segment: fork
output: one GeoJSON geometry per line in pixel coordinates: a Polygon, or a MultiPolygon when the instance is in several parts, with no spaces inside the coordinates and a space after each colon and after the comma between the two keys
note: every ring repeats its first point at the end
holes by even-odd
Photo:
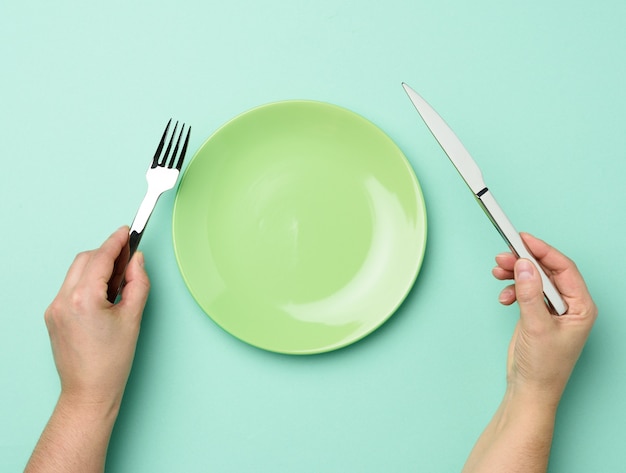
{"type": "Polygon", "coordinates": [[[178,121],[175,125],[165,151],[163,150],[171,123],[171,118],[167,124],[157,148],[152,162],[146,174],[148,189],[129,230],[129,242],[127,247],[123,250],[115,264],[108,290],[108,300],[113,303],[119,295],[124,284],[124,277],[126,266],[137,249],[149,219],[159,198],[164,192],[173,188],[176,183],[180,173],[186,153],[190,136],[191,127],[187,127],[187,133],[179,154],[179,148],[185,129],[185,124],[183,124],[177,136],[178,121]]]}

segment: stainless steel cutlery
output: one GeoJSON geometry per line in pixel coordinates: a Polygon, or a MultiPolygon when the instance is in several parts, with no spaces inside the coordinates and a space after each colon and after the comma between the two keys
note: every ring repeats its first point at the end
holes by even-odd
{"type": "Polygon", "coordinates": [[[177,135],[178,123],[177,121],[168,139],[168,134],[171,123],[171,118],[166,126],[150,166],[146,174],[148,189],[130,228],[129,241],[128,247],[123,252],[116,262],[112,277],[108,289],[108,300],[113,303],[123,288],[125,269],[132,256],[136,251],[153,210],[161,194],[174,187],[178,179],[186,153],[189,141],[191,128],[187,127],[185,137],[181,148],[181,141],[185,132],[185,124],[177,135]]]}
{"type": "Polygon", "coordinates": [[[407,85],[403,83],[403,87],[427,126],[430,130],[471,190],[482,208],[515,255],[532,261],[538,269],[541,276],[545,298],[548,305],[555,314],[562,315],[567,311],[567,306],[553,283],[537,261],[526,247],[517,231],[498,204],[485,183],[480,169],[456,135],[443,119],[420,95],[407,85]]]}

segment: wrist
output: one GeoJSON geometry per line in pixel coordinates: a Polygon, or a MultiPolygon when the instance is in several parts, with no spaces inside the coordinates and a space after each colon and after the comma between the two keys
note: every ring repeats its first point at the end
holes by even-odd
{"type": "Polygon", "coordinates": [[[29,472],[50,471],[60,468],[64,471],[104,471],[107,450],[110,438],[119,410],[120,402],[97,402],[66,390],[61,393],[53,413],[33,453],[25,470],[29,472]]]}
{"type": "Polygon", "coordinates": [[[97,399],[93,397],[77,393],[69,392],[62,390],[57,403],[57,409],[64,415],[83,419],[90,422],[114,422],[119,412],[121,401],[115,398],[107,399],[97,399]]]}
{"type": "Polygon", "coordinates": [[[554,428],[557,403],[538,392],[509,384],[499,407],[491,421],[479,439],[465,465],[463,472],[506,471],[546,472],[554,428]]]}
{"type": "Polygon", "coordinates": [[[508,379],[504,401],[512,405],[523,405],[536,411],[543,412],[547,414],[551,412],[555,415],[563,393],[564,388],[551,384],[539,383],[535,383],[528,381],[517,381],[508,379]]]}
{"type": "Polygon", "coordinates": [[[508,384],[500,409],[500,420],[504,425],[510,422],[538,426],[553,427],[561,395],[550,390],[545,390],[523,386],[517,386],[508,384]]]}

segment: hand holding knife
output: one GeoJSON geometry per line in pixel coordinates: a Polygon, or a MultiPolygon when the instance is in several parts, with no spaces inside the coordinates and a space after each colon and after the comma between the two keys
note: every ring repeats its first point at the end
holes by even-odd
{"type": "Polygon", "coordinates": [[[484,182],[480,169],[461,142],[451,129],[437,113],[420,95],[407,85],[403,83],[403,87],[427,126],[474,194],[478,202],[514,254],[518,257],[527,259],[534,263],[538,270],[542,280],[544,293],[548,307],[559,316],[567,312],[567,306],[560,294],[546,273],[526,247],[517,231],[498,204],[484,182]]]}

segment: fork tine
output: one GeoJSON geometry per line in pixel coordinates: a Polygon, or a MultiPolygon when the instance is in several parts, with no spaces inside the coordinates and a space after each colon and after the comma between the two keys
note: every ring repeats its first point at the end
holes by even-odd
{"type": "Polygon", "coordinates": [[[172,168],[176,159],[180,141],[184,132],[184,130],[185,124],[183,124],[177,140],[168,165],[166,166],[170,169],[172,168]]]}
{"type": "Polygon", "coordinates": [[[175,137],[178,124],[177,120],[173,129],[172,134],[169,141],[165,152],[161,160],[160,159],[158,165],[162,167],[164,167],[167,163],[168,158],[172,147],[173,142],[175,137]]]}
{"type": "Polygon", "coordinates": [[[188,129],[187,134],[180,156],[176,165],[176,168],[180,171],[182,167],[183,161],[184,161],[190,136],[191,127],[189,125],[188,129]]]}
{"type": "Polygon", "coordinates": [[[155,153],[151,167],[152,168],[153,168],[157,167],[160,155],[164,145],[166,136],[170,126],[172,119],[170,118],[163,133],[162,137],[155,153]]]}

